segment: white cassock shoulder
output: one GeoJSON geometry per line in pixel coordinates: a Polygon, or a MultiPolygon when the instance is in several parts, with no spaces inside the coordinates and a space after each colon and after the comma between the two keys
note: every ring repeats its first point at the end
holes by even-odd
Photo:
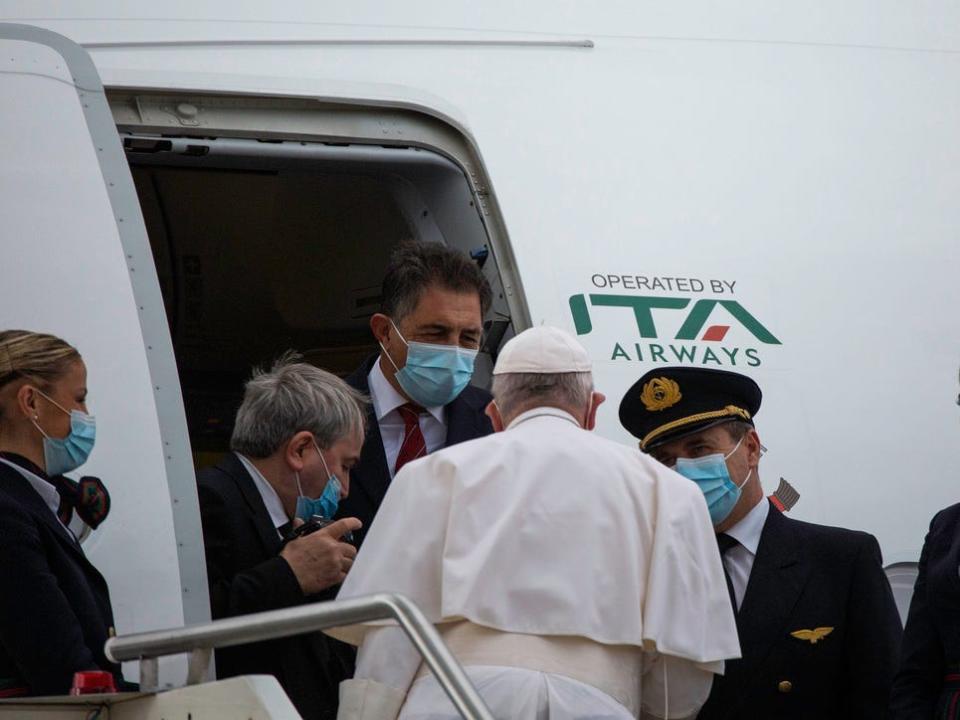
{"type": "Polygon", "coordinates": [[[741,657],[735,622],[713,528],[703,495],[695,484],[646,456],[642,456],[658,475],[662,502],[658,503],[657,524],[644,603],[644,641],[655,645],[658,652],[703,663],[741,657]]]}
{"type": "MultiPolygon", "coordinates": [[[[408,463],[394,478],[380,506],[375,521],[367,532],[363,545],[336,599],[345,599],[380,593],[399,593],[414,601],[431,622],[440,620],[440,596],[435,590],[442,585],[442,562],[455,468],[437,453],[420,460],[408,463]]],[[[358,646],[368,630],[387,621],[365,625],[358,625],[326,631],[332,636],[358,646]]]]}
{"type": "MultiPolygon", "coordinates": [[[[338,598],[345,599],[380,592],[401,592],[417,604],[432,623],[463,619],[505,632],[583,637],[607,644],[634,645],[702,663],[740,656],[736,631],[716,544],[703,495],[692,483],[631,448],[604,439],[563,420],[546,419],[448,448],[406,465],[394,479],[338,598]]],[[[355,644],[360,644],[369,625],[332,630],[329,634],[355,644]]]]}

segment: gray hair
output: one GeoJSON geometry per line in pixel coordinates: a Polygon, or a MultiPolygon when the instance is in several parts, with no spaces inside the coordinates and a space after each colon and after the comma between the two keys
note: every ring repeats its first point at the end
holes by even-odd
{"type": "Polygon", "coordinates": [[[493,376],[492,391],[501,415],[505,418],[511,418],[534,407],[551,406],[566,409],[582,408],[586,406],[593,391],[593,380],[591,372],[549,373],[506,373],[493,376]]]}
{"type": "Polygon", "coordinates": [[[721,424],[734,442],[738,442],[750,431],[755,429],[755,426],[750,422],[739,420],[734,420],[721,424]]]}
{"type": "Polygon", "coordinates": [[[300,361],[301,355],[289,352],[276,361],[269,371],[255,369],[245,388],[244,397],[237,414],[231,440],[231,450],[253,458],[264,458],[273,454],[296,433],[305,430],[311,432],[322,449],[327,449],[339,440],[353,433],[363,434],[365,427],[367,398],[331,373],[300,361]]]}

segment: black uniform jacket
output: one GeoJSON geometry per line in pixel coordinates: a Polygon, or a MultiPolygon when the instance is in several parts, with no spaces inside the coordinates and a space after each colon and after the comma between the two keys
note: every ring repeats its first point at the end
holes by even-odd
{"type": "Polygon", "coordinates": [[[904,634],[900,668],[894,684],[892,700],[893,717],[900,719],[914,718],[926,720],[933,717],[936,704],[948,672],[957,673],[956,664],[960,662],[960,503],[942,510],[932,520],[920,558],[919,569],[904,634]]]}
{"type": "Polygon", "coordinates": [[[763,718],[819,720],[886,717],[891,683],[894,675],[901,634],[900,620],[886,575],[882,569],[880,549],[875,538],[869,534],[791,520],[771,506],[762,534],[737,621],[743,659],[727,662],[725,675],[716,678],[711,695],[698,717],[709,720],[722,719],[755,720],[763,718]]]}
{"type": "MultiPolygon", "coordinates": [[[[62,525],[38,493],[20,473],[4,463],[0,463],[0,564],[5,579],[0,584],[0,677],[6,686],[24,685],[32,695],[66,694],[71,689],[74,672],[86,670],[106,670],[114,673],[119,684],[121,679],[120,668],[105,658],[104,645],[114,624],[107,584],[100,572],[89,562],[77,541],[62,525]]],[[[43,471],[19,456],[5,455],[7,459],[43,478],[43,471]]]]}
{"type": "MultiPolygon", "coordinates": [[[[353,534],[359,546],[388,489],[391,479],[375,410],[372,401],[368,407],[367,430],[360,460],[351,471],[349,496],[340,503],[337,517],[356,517],[362,521],[363,529],[353,534]]],[[[447,405],[447,437],[445,446],[451,446],[461,442],[491,434],[494,430],[484,411],[492,397],[487,391],[469,385],[454,401],[447,405]]],[[[379,354],[367,359],[362,366],[346,379],[350,385],[366,395],[370,393],[368,376],[379,354]]]]}
{"type": "MultiPolygon", "coordinates": [[[[215,619],[295,606],[328,598],[321,596],[305,596],[290,566],[279,556],[281,541],[255,483],[237,456],[230,452],[217,466],[201,471],[198,476],[199,496],[212,614],[215,619]]],[[[351,676],[353,669],[353,649],[319,632],[258,643],[218,649],[215,654],[218,678],[250,674],[269,674],[275,676],[305,720],[336,718],[339,682],[351,676]]]]}

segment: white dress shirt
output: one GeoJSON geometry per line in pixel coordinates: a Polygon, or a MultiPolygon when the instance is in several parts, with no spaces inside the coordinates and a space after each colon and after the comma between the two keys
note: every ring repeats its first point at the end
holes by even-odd
{"type": "Polygon", "coordinates": [[[273,487],[251,461],[241,454],[237,453],[239,459],[253,479],[256,487],[262,498],[271,520],[279,535],[281,535],[279,528],[290,521],[285,512],[279,496],[273,487]]]}
{"type": "MultiPolygon", "coordinates": [[[[403,418],[398,408],[408,402],[390,383],[382,372],[379,359],[374,364],[368,376],[368,382],[370,393],[381,435],[390,476],[394,476],[396,462],[404,439],[405,425],[403,418]]],[[[419,423],[426,445],[424,455],[431,453],[443,447],[446,443],[447,429],[445,406],[426,407],[427,414],[419,416],[419,423]]]]}
{"type": "Polygon", "coordinates": [[[758,548],[761,536],[770,508],[769,502],[764,498],[738,522],[724,533],[737,540],[739,544],[729,549],[723,556],[723,563],[733,585],[737,608],[738,610],[742,604],[758,548]]]}

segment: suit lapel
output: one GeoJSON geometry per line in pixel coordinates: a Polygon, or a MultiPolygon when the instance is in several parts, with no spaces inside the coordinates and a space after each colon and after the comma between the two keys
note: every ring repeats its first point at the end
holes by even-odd
{"type": "Polygon", "coordinates": [[[737,616],[737,625],[743,659],[729,664],[729,674],[725,678],[730,698],[745,697],[741,687],[759,672],[775,643],[782,640],[788,631],[790,617],[806,583],[808,570],[799,553],[798,544],[789,519],[772,506],[763,529],[745,595],[737,616]]]}
{"type": "Polygon", "coordinates": [[[261,495],[253,479],[236,454],[231,452],[218,464],[217,469],[223,472],[231,478],[237,486],[249,509],[252,522],[267,554],[274,555],[281,541],[261,495]]]}
{"type": "Polygon", "coordinates": [[[4,489],[35,517],[50,529],[64,548],[75,556],[87,570],[102,579],[101,575],[86,557],[76,538],[65,528],[24,476],[18,470],[0,462],[0,476],[2,480],[4,489]]]}
{"type": "Polygon", "coordinates": [[[361,461],[357,464],[353,477],[361,491],[369,498],[374,507],[378,507],[383,499],[390,484],[391,479],[379,426],[377,418],[371,403],[368,419],[367,435],[361,453],[361,461]]]}
{"type": "MultiPolygon", "coordinates": [[[[351,472],[351,493],[356,488],[369,499],[372,507],[378,507],[386,493],[391,479],[375,409],[372,401],[368,406],[366,435],[362,449],[360,461],[351,472]]],[[[370,396],[368,377],[374,363],[378,361],[380,355],[374,355],[365,361],[359,369],[346,379],[347,383],[365,395],[370,396]]]]}
{"type": "Polygon", "coordinates": [[[477,425],[477,417],[482,417],[472,399],[469,387],[448,406],[447,425],[447,437],[445,446],[451,446],[463,441],[475,438],[485,434],[479,431],[477,425]]]}

